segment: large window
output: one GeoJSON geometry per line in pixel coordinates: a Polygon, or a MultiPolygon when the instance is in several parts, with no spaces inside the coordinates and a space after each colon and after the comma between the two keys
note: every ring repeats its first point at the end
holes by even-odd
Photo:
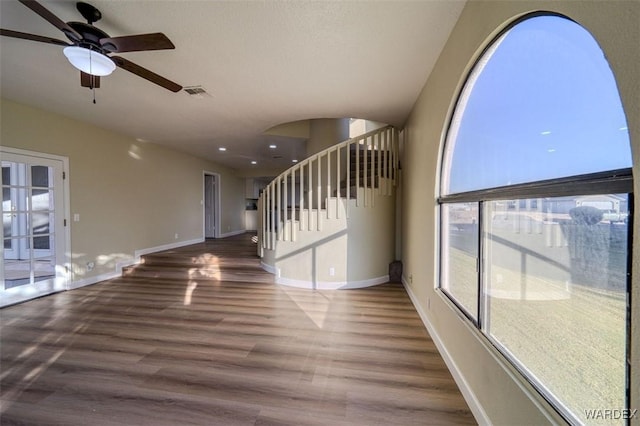
{"type": "Polygon", "coordinates": [[[479,58],[462,89],[450,125],[445,146],[441,185],[441,269],[440,288],[498,350],[571,422],[588,424],[604,420],[624,424],[628,411],[628,306],[630,275],[630,207],[632,203],[631,151],[626,120],[613,75],[599,45],[582,26],[562,16],[537,14],[522,18],[500,34],[479,58]]]}

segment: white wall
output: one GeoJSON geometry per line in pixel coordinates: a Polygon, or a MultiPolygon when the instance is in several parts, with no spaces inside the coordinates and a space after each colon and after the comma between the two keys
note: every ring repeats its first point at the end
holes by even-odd
{"type": "Polygon", "coordinates": [[[219,173],[221,193],[221,233],[244,232],[244,179],[237,178],[232,171],[216,164],[151,143],[145,143],[55,114],[2,99],[1,104],[0,139],[3,146],[69,157],[70,211],[66,213],[69,219],[74,214],[80,214],[80,222],[69,221],[71,228],[71,243],[74,282],[114,273],[118,262],[131,262],[135,252],[173,244],[185,243],[203,238],[203,171],[219,173]],[[95,262],[96,267],[92,272],[86,271],[86,262],[95,262]]]}
{"type": "MultiPolygon", "coordinates": [[[[406,124],[402,160],[402,250],[404,269],[403,278],[420,312],[443,349],[443,354],[448,361],[479,421],[501,425],[526,424],[543,424],[562,421],[555,412],[496,352],[436,289],[438,270],[438,222],[436,205],[440,156],[448,118],[466,74],[483,48],[508,22],[528,12],[543,10],[559,12],[573,19],[590,31],[605,52],[616,78],[626,113],[634,157],[634,175],[640,176],[638,168],[640,151],[640,86],[638,82],[638,67],[640,63],[640,1],[524,1],[472,1],[468,2],[423,89],[406,124]]],[[[632,408],[639,408],[640,364],[640,340],[640,280],[636,273],[632,280],[632,366],[632,408]]],[[[640,252],[633,253],[633,271],[640,271],[640,252]]],[[[636,214],[633,228],[640,229],[640,222],[636,214]]],[[[634,243],[639,241],[640,232],[635,232],[634,243]]],[[[640,424],[640,414],[631,423],[640,424]]]]}
{"type": "MultiPolygon", "coordinates": [[[[275,250],[265,250],[263,262],[271,272],[276,273],[276,282],[300,287],[320,289],[365,287],[388,281],[388,267],[390,262],[394,260],[395,216],[395,196],[381,195],[380,189],[369,189],[359,188],[360,196],[363,200],[365,191],[369,200],[375,195],[375,204],[364,207],[364,201],[357,207],[355,199],[350,200],[331,198],[327,199],[327,208],[320,210],[319,217],[317,210],[306,210],[302,212],[303,231],[299,222],[294,223],[295,242],[289,241],[276,241],[275,250]],[[347,219],[347,203],[349,203],[349,216],[347,219]],[[318,231],[318,217],[321,225],[318,231]]],[[[291,235],[291,228],[285,224],[287,234],[291,235]]]]}

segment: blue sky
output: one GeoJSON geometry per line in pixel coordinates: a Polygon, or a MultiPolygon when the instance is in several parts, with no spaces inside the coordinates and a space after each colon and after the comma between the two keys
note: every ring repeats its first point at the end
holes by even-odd
{"type": "Polygon", "coordinates": [[[601,49],[591,35],[581,26],[567,19],[553,16],[543,16],[526,20],[513,27],[501,40],[472,87],[468,84],[464,91],[468,93],[466,108],[462,112],[460,102],[453,121],[461,120],[454,146],[448,139],[448,148],[455,147],[451,168],[450,188],[442,188],[445,194],[629,167],[632,163],[627,125],[614,77],[601,49]]]}

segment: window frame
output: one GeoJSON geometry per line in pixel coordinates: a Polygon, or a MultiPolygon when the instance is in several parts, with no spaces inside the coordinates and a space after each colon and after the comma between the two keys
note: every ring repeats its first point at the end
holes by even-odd
{"type": "MultiPolygon", "coordinates": [[[[509,185],[443,195],[443,177],[450,160],[447,148],[448,138],[452,131],[457,110],[467,87],[472,79],[475,70],[498,40],[517,25],[529,19],[544,16],[556,17],[568,20],[580,26],[576,21],[560,13],[549,11],[536,11],[521,16],[513,20],[490,39],[476,57],[457,90],[443,135],[438,190],[440,195],[436,199],[438,215],[438,275],[435,289],[444,296],[472,326],[482,340],[487,343],[539,393],[561,417],[570,422],[580,421],[561,401],[554,397],[545,389],[544,384],[534,381],[507,348],[488,334],[485,327],[487,298],[484,294],[485,281],[484,224],[484,203],[495,200],[519,200],[535,198],[596,195],[601,194],[627,194],[629,214],[627,225],[626,290],[625,369],[625,410],[631,407],[631,317],[633,238],[634,197],[632,167],[509,185]],[[443,276],[444,258],[447,254],[443,250],[446,231],[443,227],[443,206],[455,203],[476,203],[478,207],[478,254],[476,271],[478,288],[477,319],[444,287],[443,276]]],[[[630,424],[630,419],[626,419],[626,424],[630,424]]]]}

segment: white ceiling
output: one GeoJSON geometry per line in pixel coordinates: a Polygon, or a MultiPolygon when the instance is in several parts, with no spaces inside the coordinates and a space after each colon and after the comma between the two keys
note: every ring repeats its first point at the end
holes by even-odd
{"type": "MultiPolygon", "coordinates": [[[[141,140],[170,146],[245,172],[253,168],[285,168],[293,158],[304,156],[304,140],[264,135],[263,131],[280,124],[304,119],[355,117],[401,126],[406,119],[464,5],[464,1],[453,0],[395,1],[217,1],[193,0],[150,1],[136,0],[88,0],[102,12],[103,19],[93,24],[113,36],[164,32],[175,45],[175,50],[124,53],[120,55],[183,86],[203,86],[211,96],[199,99],[182,92],[173,93],[121,69],[102,79],[95,106],[91,90],[80,87],[79,74],[68,62],[59,46],[0,36],[0,85],[2,97],[64,115],[141,140]],[[277,151],[267,149],[270,142],[278,145],[277,151]],[[258,160],[258,166],[251,166],[250,160],[258,160]],[[227,147],[227,152],[217,151],[220,146],[227,147]],[[275,151],[282,159],[273,159],[275,151]]],[[[0,27],[66,40],[63,33],[23,5],[13,0],[0,0],[0,27]]],[[[39,1],[63,21],[83,21],[72,0],[39,1]]]]}

